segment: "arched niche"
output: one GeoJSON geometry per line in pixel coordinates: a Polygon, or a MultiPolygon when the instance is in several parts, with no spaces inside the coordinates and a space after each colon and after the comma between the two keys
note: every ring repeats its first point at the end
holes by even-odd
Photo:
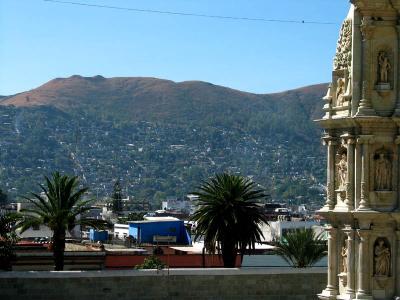
{"type": "Polygon", "coordinates": [[[341,145],[337,150],[336,155],[335,170],[336,178],[335,189],[341,191],[345,191],[347,179],[348,170],[347,155],[347,149],[345,146],[341,145]]]}
{"type": "Polygon", "coordinates": [[[389,240],[385,237],[378,237],[375,241],[373,247],[374,251],[373,252],[373,275],[376,277],[390,277],[391,273],[391,263],[392,255],[391,246],[389,240]]]}
{"type": "Polygon", "coordinates": [[[374,163],[373,172],[373,186],[375,191],[392,191],[393,185],[392,181],[393,177],[393,157],[392,153],[388,150],[384,148],[379,148],[374,154],[373,159],[374,163]]]}

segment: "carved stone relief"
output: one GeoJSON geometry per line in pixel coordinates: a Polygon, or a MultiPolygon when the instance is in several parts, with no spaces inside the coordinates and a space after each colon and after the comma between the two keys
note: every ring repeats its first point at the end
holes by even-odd
{"type": "Polygon", "coordinates": [[[347,152],[342,150],[338,154],[339,158],[337,159],[339,160],[337,164],[336,165],[337,173],[338,185],[338,189],[344,191],[346,190],[347,175],[348,171],[347,158],[347,152]]]}
{"type": "Polygon", "coordinates": [[[347,262],[348,250],[346,244],[345,246],[346,241],[342,247],[341,252],[341,257],[342,265],[341,263],[340,273],[346,274],[347,272],[347,262]]]}
{"type": "Polygon", "coordinates": [[[390,268],[391,254],[390,247],[389,243],[386,238],[378,238],[375,243],[374,246],[374,275],[377,276],[390,276],[390,268]]]}
{"type": "Polygon", "coordinates": [[[343,106],[344,100],[345,90],[345,79],[343,78],[338,78],[337,82],[336,93],[336,106],[343,106]]]}
{"type": "Polygon", "coordinates": [[[375,190],[378,191],[387,191],[391,190],[392,176],[392,163],[391,163],[389,154],[386,152],[381,150],[376,153],[374,157],[375,159],[375,174],[374,172],[375,190]]]}
{"type": "Polygon", "coordinates": [[[390,63],[388,55],[385,51],[381,51],[378,55],[378,61],[379,69],[378,67],[379,73],[379,79],[378,83],[389,83],[389,76],[391,68],[392,68],[390,63]]]}
{"type": "Polygon", "coordinates": [[[351,66],[351,59],[352,37],[352,20],[345,20],[341,28],[336,51],[336,55],[334,59],[334,70],[347,69],[351,66]]]}

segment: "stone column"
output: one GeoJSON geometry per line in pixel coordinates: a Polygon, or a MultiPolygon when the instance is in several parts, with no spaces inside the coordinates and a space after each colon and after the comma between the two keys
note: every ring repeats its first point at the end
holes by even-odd
{"type": "Polygon", "coordinates": [[[347,228],[343,230],[347,236],[347,241],[346,239],[348,253],[347,258],[347,282],[346,293],[349,297],[350,299],[354,298],[355,292],[356,292],[355,287],[355,267],[354,260],[355,256],[354,237],[354,230],[351,228],[347,228]]]}
{"type": "Polygon", "coordinates": [[[352,77],[353,85],[351,107],[352,110],[350,115],[354,116],[357,112],[358,106],[361,99],[362,77],[362,36],[360,27],[361,21],[361,17],[359,11],[355,9],[353,17],[352,37],[353,35],[352,52],[352,71],[353,79],[352,77]]]}
{"type": "Polygon", "coordinates": [[[361,162],[362,166],[361,167],[361,187],[360,204],[358,210],[370,210],[369,196],[370,186],[369,188],[370,160],[370,155],[369,144],[373,142],[373,136],[369,135],[364,135],[359,137],[358,141],[363,147],[361,162]]]}
{"type": "Polygon", "coordinates": [[[354,160],[355,150],[355,141],[353,136],[346,136],[344,141],[348,144],[347,151],[347,169],[346,190],[346,196],[345,203],[349,211],[354,209],[354,171],[355,167],[354,164],[355,158],[354,160]]]}
{"type": "Polygon", "coordinates": [[[372,63],[371,51],[372,47],[372,40],[374,32],[375,27],[373,24],[373,20],[368,16],[364,16],[362,19],[361,25],[360,27],[363,38],[363,42],[362,53],[363,54],[362,61],[362,65],[363,69],[362,74],[363,74],[362,89],[362,94],[357,113],[356,116],[370,116],[376,114],[372,106],[370,96],[371,98],[370,88],[371,90],[371,84],[370,71],[369,67],[372,63]]]}
{"type": "Polygon", "coordinates": [[[370,267],[369,240],[370,230],[366,230],[359,229],[357,232],[359,237],[358,256],[358,288],[356,296],[356,299],[372,299],[370,288],[370,267]]]}
{"type": "MultiPolygon", "coordinates": [[[[400,89],[398,88],[397,89],[397,97],[396,108],[394,114],[394,116],[399,117],[400,115],[400,89]]],[[[396,29],[398,35],[398,39],[400,42],[400,25],[398,25],[397,24],[396,29]]],[[[398,87],[400,86],[400,77],[397,77],[397,87],[398,87]]],[[[398,68],[400,68],[399,63],[398,61],[398,68]]],[[[394,69],[396,69],[395,67],[394,69]]]]}
{"type": "Polygon", "coordinates": [[[355,146],[355,156],[354,183],[354,187],[355,191],[354,194],[354,205],[356,209],[358,209],[360,205],[360,201],[361,181],[361,172],[362,150],[361,152],[362,145],[357,141],[357,142],[355,146]]]}
{"type": "Polygon", "coordinates": [[[324,206],[322,210],[333,210],[334,208],[336,203],[335,198],[334,185],[335,187],[335,152],[336,138],[335,138],[331,136],[327,136],[323,137],[324,144],[327,145],[327,189],[326,193],[327,193],[325,206],[324,206]]]}
{"type": "MultiPolygon", "coordinates": [[[[400,258],[398,253],[396,258],[395,256],[395,263],[396,261],[395,268],[396,268],[393,273],[395,277],[396,287],[397,291],[400,291],[400,258]]],[[[397,251],[396,252],[397,254],[400,250],[400,229],[399,230],[396,230],[397,251]]],[[[399,226],[398,224],[399,228],[400,228],[400,224],[399,226]]]]}
{"type": "Polygon", "coordinates": [[[326,228],[328,235],[328,270],[327,285],[325,289],[320,296],[321,299],[336,299],[336,295],[338,294],[338,280],[337,276],[338,272],[338,257],[337,248],[338,250],[337,243],[337,228],[331,226],[326,228]]]}
{"type": "MultiPolygon", "coordinates": [[[[397,158],[397,162],[395,161],[391,162],[394,164],[397,164],[397,168],[396,166],[395,171],[396,173],[393,174],[393,177],[397,179],[392,183],[393,185],[392,190],[397,192],[397,199],[400,199],[400,168],[399,164],[400,160],[400,135],[397,135],[397,136],[394,141],[396,145],[397,158]]],[[[397,203],[397,208],[400,209],[400,203],[397,203]]]]}

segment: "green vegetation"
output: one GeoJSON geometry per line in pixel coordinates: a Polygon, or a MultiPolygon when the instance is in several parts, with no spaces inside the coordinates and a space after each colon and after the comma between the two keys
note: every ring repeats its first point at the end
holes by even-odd
{"type": "Polygon", "coordinates": [[[162,262],[161,259],[156,256],[152,255],[149,257],[144,259],[144,260],[143,264],[138,265],[134,268],[139,269],[155,269],[159,270],[163,269],[167,267],[167,265],[162,262]]]}
{"type": "Polygon", "coordinates": [[[203,183],[194,194],[199,196],[198,205],[198,209],[193,216],[192,220],[197,222],[195,240],[204,237],[205,246],[208,252],[214,253],[216,248],[221,253],[225,267],[235,267],[236,256],[239,250],[242,258],[247,248],[254,249],[255,243],[260,242],[263,236],[260,227],[261,222],[266,222],[265,218],[258,204],[259,200],[265,197],[264,191],[256,188],[256,184],[252,181],[243,177],[224,173],[224,174],[218,175],[203,183]]]}
{"type": "Polygon", "coordinates": [[[143,212],[131,212],[133,213],[129,213],[127,217],[118,217],[118,223],[123,224],[127,224],[127,222],[132,221],[140,221],[144,220],[144,217],[145,213],[143,212]]]}
{"type": "Polygon", "coordinates": [[[278,242],[276,253],[282,257],[287,262],[294,267],[299,268],[304,268],[309,267],[315,264],[327,254],[327,246],[321,235],[316,235],[312,228],[306,229],[298,229],[288,232],[283,236],[282,240],[278,242]]]}
{"type": "Polygon", "coordinates": [[[40,195],[32,192],[33,199],[26,197],[25,199],[32,204],[32,208],[23,209],[24,217],[20,226],[23,231],[33,226],[37,226],[43,224],[49,227],[53,232],[53,251],[56,271],[63,270],[64,266],[64,255],[66,231],[72,231],[76,225],[84,225],[98,228],[106,225],[103,221],[81,217],[82,214],[90,209],[91,200],[81,200],[88,188],[78,189],[79,183],[77,177],[71,177],[55,172],[50,179],[45,176],[46,186],[39,185],[45,195],[40,195]]]}
{"type": "Polygon", "coordinates": [[[322,148],[319,143],[319,132],[309,132],[310,138],[314,137],[314,141],[296,140],[293,133],[286,137],[276,132],[257,133],[228,124],[221,126],[211,124],[203,127],[192,121],[184,125],[165,123],[135,122],[118,125],[116,120],[106,122],[84,114],[68,115],[52,108],[46,107],[23,109],[0,106],[0,116],[7,115],[0,122],[11,124],[0,128],[2,139],[0,143],[0,184],[9,186],[7,192],[9,201],[15,201],[17,196],[32,191],[38,191],[35,182],[41,182],[44,175],[49,176],[56,170],[76,175],[88,186],[93,197],[106,198],[110,199],[113,194],[115,179],[119,179],[125,195],[133,196],[135,201],[149,201],[153,208],[158,209],[161,200],[168,196],[182,197],[191,191],[198,183],[215,174],[227,171],[252,177],[263,186],[270,187],[269,193],[274,200],[285,202],[298,201],[319,206],[323,199],[320,183],[324,182],[324,171],[325,162],[322,148]],[[14,131],[18,123],[19,135],[14,131]]]}
{"type": "Polygon", "coordinates": [[[15,232],[16,223],[21,219],[19,215],[13,214],[7,213],[9,214],[0,215],[0,269],[7,270],[11,270],[12,264],[12,260],[15,256],[14,250],[14,246],[18,240],[17,236],[15,232]]]}
{"type": "Polygon", "coordinates": [[[44,175],[49,176],[56,170],[75,175],[89,188],[92,196],[108,200],[112,198],[115,180],[119,179],[124,195],[134,197],[135,202],[150,202],[151,208],[158,209],[160,202],[168,196],[182,197],[191,191],[200,182],[216,174],[227,171],[233,174],[249,176],[268,189],[272,199],[282,202],[297,201],[319,207],[323,201],[323,188],[320,184],[325,182],[325,154],[320,142],[321,131],[312,120],[322,115],[320,100],[326,90],[325,86],[311,88],[270,95],[258,95],[241,92],[201,82],[176,83],[153,79],[122,79],[86,78],[76,76],[66,79],[57,79],[54,87],[51,82],[36,93],[35,99],[43,99],[45,105],[28,107],[0,106],[0,183],[10,201],[15,201],[17,196],[36,190],[35,182],[41,182],[44,175]]]}
{"type": "Polygon", "coordinates": [[[0,207],[6,204],[7,202],[7,197],[8,199],[6,192],[5,194],[1,188],[0,189],[0,207]]]}
{"type": "Polygon", "coordinates": [[[119,180],[118,179],[114,185],[114,190],[112,200],[112,211],[115,213],[117,213],[121,211],[122,209],[122,193],[119,180]]]}

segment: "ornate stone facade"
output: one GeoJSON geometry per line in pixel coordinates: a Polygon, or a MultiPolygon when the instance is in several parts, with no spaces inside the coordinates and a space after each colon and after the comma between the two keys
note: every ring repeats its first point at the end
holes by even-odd
{"type": "Polygon", "coordinates": [[[325,206],[318,212],[328,220],[328,284],[319,296],[320,299],[367,299],[392,300],[400,295],[400,125],[400,44],[400,0],[350,0],[351,4],[350,11],[341,29],[334,59],[332,81],[325,97],[324,116],[318,123],[324,128],[324,143],[327,147],[327,194],[325,206]]]}

